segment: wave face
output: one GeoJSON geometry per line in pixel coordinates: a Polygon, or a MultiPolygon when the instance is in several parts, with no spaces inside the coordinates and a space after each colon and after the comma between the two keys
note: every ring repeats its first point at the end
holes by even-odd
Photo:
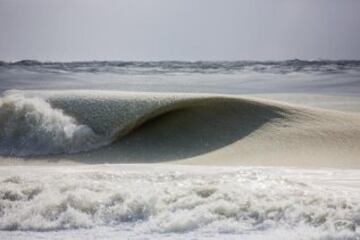
{"type": "Polygon", "coordinates": [[[350,60],[341,60],[337,61],[325,60],[310,61],[294,59],[285,61],[215,61],[211,62],[205,61],[190,62],[178,61],[140,62],[128,61],[104,61],[82,62],[41,62],[34,60],[24,60],[12,63],[6,62],[0,62],[0,67],[5,68],[23,68],[27,70],[45,72],[56,72],[60,73],[67,72],[72,72],[105,73],[103,72],[122,74],[153,74],[176,73],[223,73],[246,72],[280,73],[303,72],[337,73],[351,70],[360,71],[360,61],[350,60]]]}
{"type": "Polygon", "coordinates": [[[97,167],[91,168],[87,167],[81,168],[65,167],[24,169],[20,167],[16,169],[0,169],[0,231],[25,231],[27,237],[38,232],[50,231],[46,237],[59,233],[63,238],[69,234],[83,234],[82,228],[97,236],[109,234],[114,238],[127,236],[132,239],[161,239],[165,236],[169,239],[181,238],[186,239],[205,235],[212,239],[225,238],[235,236],[237,240],[240,234],[245,239],[262,239],[272,237],[276,239],[313,239],[358,239],[360,232],[359,214],[360,210],[359,193],[350,188],[316,183],[327,181],[330,175],[342,179],[358,179],[358,173],[350,171],[342,174],[331,172],[276,169],[247,168],[233,169],[222,169],[172,168],[161,167],[149,170],[133,169],[123,166],[97,167]],[[59,230],[75,230],[57,232],[59,230]]]}

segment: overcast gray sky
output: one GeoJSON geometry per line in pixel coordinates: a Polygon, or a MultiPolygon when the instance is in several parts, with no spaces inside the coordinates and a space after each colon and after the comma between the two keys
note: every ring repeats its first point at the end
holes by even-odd
{"type": "Polygon", "coordinates": [[[97,0],[0,0],[0,59],[10,61],[28,59],[69,61],[80,60],[262,60],[299,58],[304,59],[360,59],[360,0],[97,0]]]}

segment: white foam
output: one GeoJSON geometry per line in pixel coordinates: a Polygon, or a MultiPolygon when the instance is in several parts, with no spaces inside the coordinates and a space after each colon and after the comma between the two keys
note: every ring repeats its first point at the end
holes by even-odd
{"type": "MultiPolygon", "coordinates": [[[[264,236],[268,234],[287,236],[289,233],[307,231],[307,236],[319,236],[319,239],[355,239],[360,236],[360,196],[358,189],[314,184],[320,177],[325,181],[333,171],[318,172],[303,177],[304,171],[298,170],[280,170],[256,168],[216,169],[207,168],[197,172],[189,171],[190,167],[183,171],[182,167],[173,166],[169,169],[156,168],[148,170],[133,169],[123,166],[93,167],[33,167],[3,167],[0,171],[0,229],[6,231],[28,230],[33,231],[49,231],[69,229],[95,229],[109,227],[114,231],[140,236],[154,236],[181,233],[182,237],[192,234],[215,236],[239,235],[264,236]],[[348,236],[344,238],[335,236],[348,236]]],[[[346,177],[350,173],[345,171],[341,174],[346,177]]]]}
{"type": "Polygon", "coordinates": [[[75,119],[65,114],[62,110],[53,108],[50,104],[43,99],[34,97],[26,97],[20,93],[12,93],[0,98],[0,153],[4,154],[20,156],[38,154],[71,153],[83,151],[95,148],[103,144],[104,140],[97,136],[90,127],[77,123],[75,119]]]}

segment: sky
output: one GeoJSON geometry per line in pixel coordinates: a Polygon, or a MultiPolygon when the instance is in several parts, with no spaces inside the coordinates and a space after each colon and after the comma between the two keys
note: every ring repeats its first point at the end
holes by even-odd
{"type": "Polygon", "coordinates": [[[13,61],[24,59],[34,59],[44,61],[111,60],[257,60],[308,59],[360,59],[360,0],[0,0],[0,60],[13,61]]]}

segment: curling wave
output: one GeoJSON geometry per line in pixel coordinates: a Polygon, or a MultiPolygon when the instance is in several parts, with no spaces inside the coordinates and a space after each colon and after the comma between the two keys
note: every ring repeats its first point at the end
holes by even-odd
{"type": "MultiPolygon", "coordinates": [[[[278,113],[268,108],[263,107],[259,104],[220,97],[183,95],[137,95],[109,92],[59,92],[45,93],[9,91],[1,98],[0,107],[0,122],[1,126],[0,139],[0,153],[5,154],[19,156],[83,152],[103,146],[121,138],[151,119],[158,118],[175,113],[179,119],[170,120],[167,125],[177,122],[184,127],[204,124],[208,121],[214,121],[214,126],[222,128],[223,134],[231,135],[231,139],[224,139],[224,143],[236,140],[240,134],[247,134],[246,126],[239,128],[235,119],[240,120],[237,115],[244,111],[248,114],[255,110],[257,115],[264,113],[263,119],[258,118],[258,123],[253,121],[253,125],[260,125],[268,119],[276,117],[278,113]],[[225,121],[229,118],[224,114],[233,114],[231,121],[225,121]],[[257,109],[247,109],[252,105],[258,105],[257,109]],[[198,115],[196,120],[189,115],[198,115]],[[239,132],[234,137],[231,132],[239,132]],[[217,123],[220,119],[224,120],[217,123]]],[[[206,130],[202,129],[199,137],[204,141],[211,141],[206,130]]],[[[164,134],[159,129],[154,135],[164,134]]],[[[181,138],[180,132],[174,137],[181,138]]]]}

